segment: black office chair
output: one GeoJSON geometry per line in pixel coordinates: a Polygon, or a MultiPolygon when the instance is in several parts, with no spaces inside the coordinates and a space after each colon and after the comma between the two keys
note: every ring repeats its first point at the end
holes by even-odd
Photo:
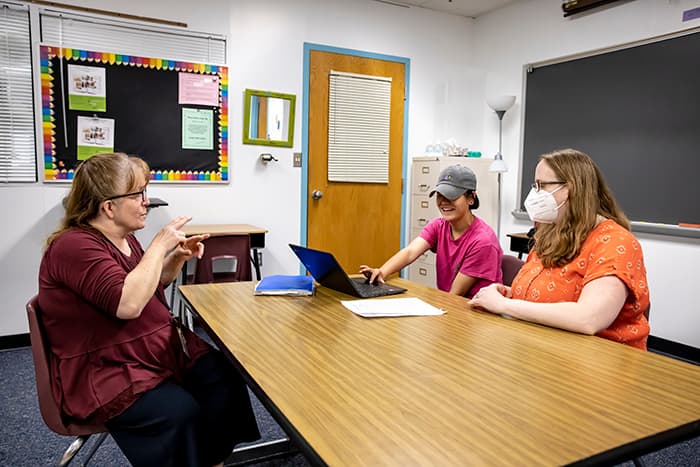
{"type": "Polygon", "coordinates": [[[35,369],[36,383],[40,412],[46,424],[51,430],[60,435],[76,437],[61,457],[57,464],[59,466],[67,466],[77,454],[92,434],[97,434],[96,440],[88,453],[83,465],[87,465],[91,458],[107,436],[107,428],[101,424],[85,424],[73,422],[66,423],[63,419],[60,408],[53,397],[49,361],[49,344],[43,328],[41,311],[39,307],[37,298],[35,295],[26,305],[29,324],[31,346],[35,369]]]}
{"type": "Polygon", "coordinates": [[[502,273],[502,283],[507,286],[511,286],[514,278],[517,274],[524,263],[524,261],[514,256],[510,255],[503,255],[501,263],[502,273]]]}

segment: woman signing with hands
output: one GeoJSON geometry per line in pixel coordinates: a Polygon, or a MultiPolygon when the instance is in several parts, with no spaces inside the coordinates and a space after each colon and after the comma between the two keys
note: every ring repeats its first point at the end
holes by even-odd
{"type": "Polygon", "coordinates": [[[67,200],[65,217],[59,229],[49,237],[39,273],[39,303],[43,313],[42,319],[51,348],[50,359],[53,393],[64,416],[92,423],[103,423],[133,466],[208,466],[222,463],[239,442],[252,441],[260,437],[245,384],[223,355],[179,323],[171,315],[163,288],[174,280],[185,262],[192,257],[201,257],[207,235],[185,236],[181,229],[192,217],[179,216],[162,228],[144,251],[133,233],[144,228],[149,202],[146,192],[151,169],[139,158],[117,153],[93,155],[77,168],[67,200]]]}

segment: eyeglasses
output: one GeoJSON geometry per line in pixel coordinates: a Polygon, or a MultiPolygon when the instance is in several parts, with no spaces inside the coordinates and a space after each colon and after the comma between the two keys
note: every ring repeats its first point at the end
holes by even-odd
{"type": "Polygon", "coordinates": [[[133,197],[135,200],[137,196],[140,196],[141,200],[142,203],[148,201],[147,192],[147,188],[144,187],[144,189],[140,191],[136,192],[129,193],[121,195],[113,196],[106,199],[107,201],[122,198],[129,197],[133,197]]]}
{"type": "Polygon", "coordinates": [[[538,192],[542,190],[544,186],[553,185],[563,185],[567,183],[568,182],[562,181],[543,181],[537,180],[530,186],[538,192]]]}

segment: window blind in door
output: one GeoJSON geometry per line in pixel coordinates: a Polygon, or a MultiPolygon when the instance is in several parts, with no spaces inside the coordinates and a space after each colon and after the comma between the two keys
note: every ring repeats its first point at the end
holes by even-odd
{"type": "Polygon", "coordinates": [[[331,71],[329,80],[328,167],[328,180],[340,182],[388,183],[391,88],[391,78],[331,71]]]}

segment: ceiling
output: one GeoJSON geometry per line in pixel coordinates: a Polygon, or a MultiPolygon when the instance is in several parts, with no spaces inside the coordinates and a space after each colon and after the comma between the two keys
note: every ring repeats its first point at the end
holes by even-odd
{"type": "Polygon", "coordinates": [[[382,3],[393,4],[399,6],[423,8],[442,12],[455,15],[474,18],[513,3],[520,0],[374,0],[382,3]]]}

